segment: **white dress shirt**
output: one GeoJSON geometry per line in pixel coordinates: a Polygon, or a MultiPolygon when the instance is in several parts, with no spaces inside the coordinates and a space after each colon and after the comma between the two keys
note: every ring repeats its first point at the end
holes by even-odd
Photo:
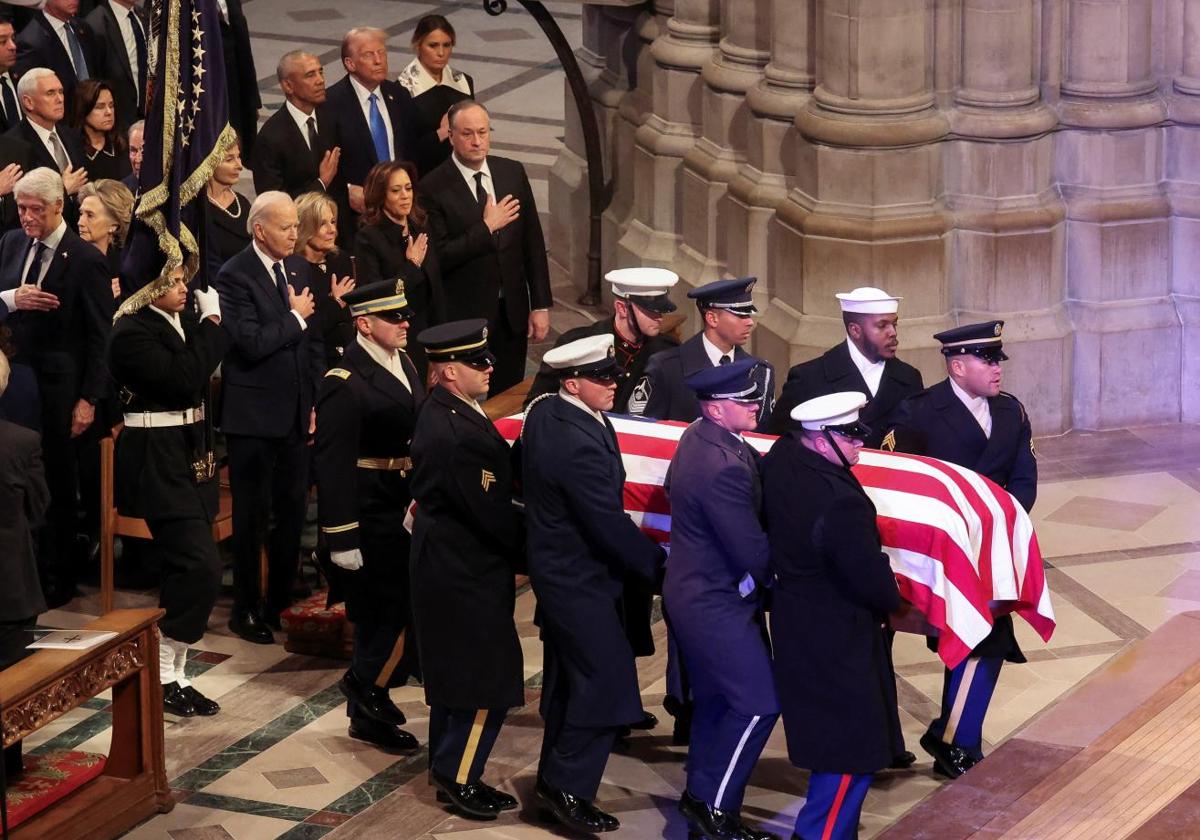
{"type": "Polygon", "coordinates": [[[478,171],[466,166],[452,153],[451,159],[468,185],[471,195],[476,195],[476,183],[475,174],[480,171],[484,176],[482,180],[483,187],[494,203],[498,202],[492,177],[486,158],[478,171]]]}
{"type": "Polygon", "coordinates": [[[360,334],[356,334],[356,339],[359,345],[379,364],[395,377],[411,394],[412,388],[404,369],[398,350],[393,350],[389,352],[379,345],[360,334]]]}
{"type": "Polygon", "coordinates": [[[736,348],[724,353],[711,342],[708,340],[707,336],[701,333],[702,345],[712,365],[717,366],[721,364],[721,358],[726,357],[732,362],[735,357],[736,348]]]}
{"type": "Polygon", "coordinates": [[[319,132],[319,124],[316,120],[315,108],[311,114],[306,114],[289,101],[285,100],[285,108],[296,124],[307,146],[311,149],[311,144],[309,144],[308,127],[308,120],[313,118],[315,130],[319,132]]]}
{"type": "Polygon", "coordinates": [[[569,393],[564,387],[559,389],[558,396],[596,419],[603,427],[605,424],[602,413],[589,407],[578,397],[569,393]]]}
{"type": "Polygon", "coordinates": [[[385,127],[389,151],[389,159],[395,159],[395,141],[390,117],[385,96],[381,86],[377,86],[374,91],[369,91],[354,76],[348,76],[351,86],[359,100],[368,129],[370,134],[370,103],[369,99],[372,94],[376,94],[377,106],[385,127]]]}
{"type": "MultiPolygon", "coordinates": [[[[67,225],[64,219],[55,230],[41,240],[46,247],[42,257],[40,269],[36,279],[36,286],[40,289],[54,255],[56,249],[67,229],[67,225]]],[[[16,304],[15,300],[17,288],[0,292],[0,301],[3,301],[10,311],[16,311],[16,304]]],[[[36,253],[38,249],[31,249],[22,264],[20,277],[22,284],[36,253]]]]}
{"type": "MultiPolygon", "coordinates": [[[[134,14],[132,10],[126,8],[118,2],[113,2],[109,5],[115,17],[122,37],[132,74],[132,81],[135,89],[140,96],[142,92],[138,87],[139,71],[136,41],[134,30],[135,22],[130,19],[134,14]]],[[[142,35],[146,35],[144,27],[142,35]]]]}
{"type": "Polygon", "coordinates": [[[150,303],[149,308],[153,311],[157,313],[169,322],[180,338],[186,343],[186,339],[179,314],[167,312],[150,303]]]}
{"type": "Polygon", "coordinates": [[[848,337],[847,344],[852,362],[859,371],[867,385],[873,398],[877,394],[885,366],[884,360],[873,363],[868,360],[848,337]]]}
{"type": "MultiPolygon", "coordinates": [[[[264,266],[268,275],[271,288],[274,294],[278,294],[278,290],[273,266],[278,263],[284,273],[285,281],[287,277],[287,270],[281,260],[274,260],[262,251],[256,240],[252,243],[254,251],[264,266]]],[[[307,329],[307,323],[303,316],[294,309],[290,309],[290,311],[300,323],[302,329],[307,329]]]]}
{"type": "Polygon", "coordinates": [[[49,153],[52,159],[55,159],[54,148],[49,138],[52,133],[56,136],[64,154],[68,161],[72,166],[76,166],[77,162],[72,160],[70,153],[58,132],[54,129],[46,129],[30,118],[29,123],[49,153]]]}
{"type": "Polygon", "coordinates": [[[968,395],[951,377],[950,381],[953,392],[966,407],[979,424],[986,437],[990,438],[992,427],[992,419],[988,400],[984,397],[975,397],[968,395]]]}

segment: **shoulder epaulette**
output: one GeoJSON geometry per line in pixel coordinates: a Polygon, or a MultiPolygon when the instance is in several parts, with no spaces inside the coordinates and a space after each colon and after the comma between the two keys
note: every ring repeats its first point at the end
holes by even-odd
{"type": "Polygon", "coordinates": [[[1027,413],[1021,401],[1014,395],[1008,392],[1001,390],[999,394],[1012,400],[1016,403],[1020,411],[1021,417],[1021,421],[1024,422],[1027,420],[1027,413]]]}
{"type": "Polygon", "coordinates": [[[340,378],[344,380],[349,378],[351,375],[351,371],[343,368],[330,368],[325,375],[326,377],[333,376],[340,378]]]}

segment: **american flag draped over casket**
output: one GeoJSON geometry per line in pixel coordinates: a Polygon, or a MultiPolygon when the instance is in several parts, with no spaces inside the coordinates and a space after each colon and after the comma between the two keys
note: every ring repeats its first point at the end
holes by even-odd
{"type": "MultiPolygon", "coordinates": [[[[990,632],[994,614],[1017,612],[1048,642],[1056,625],[1037,540],[1028,514],[1012,496],[990,480],[970,470],[931,458],[864,449],[854,473],[877,508],[880,535],[903,597],[940,633],[938,655],[952,669],[990,632]]],[[[672,456],[686,424],[609,415],[618,439],[627,476],[624,494],[624,508],[645,533],[661,543],[670,542],[670,508],[663,485],[672,456]]],[[[496,421],[497,429],[510,443],[519,437],[523,418],[514,416],[496,421]]],[[[767,452],[776,437],[748,433],[747,440],[762,453],[767,452]]]]}

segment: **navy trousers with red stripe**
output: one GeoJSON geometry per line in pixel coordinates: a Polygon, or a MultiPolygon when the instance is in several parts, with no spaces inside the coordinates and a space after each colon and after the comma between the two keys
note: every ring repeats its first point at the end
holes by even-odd
{"type": "Polygon", "coordinates": [[[842,774],[813,772],[810,778],[807,799],[798,816],[795,827],[795,834],[802,840],[853,840],[858,837],[858,825],[863,804],[874,774],[842,774]]]}

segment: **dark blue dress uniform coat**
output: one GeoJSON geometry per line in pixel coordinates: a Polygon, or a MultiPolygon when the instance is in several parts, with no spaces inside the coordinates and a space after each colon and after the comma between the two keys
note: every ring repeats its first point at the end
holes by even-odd
{"type": "MultiPolygon", "coordinates": [[[[654,581],[663,550],[641,532],[624,511],[622,498],[625,475],[615,432],[606,419],[602,425],[595,417],[556,395],[532,404],[525,420],[522,439],[522,473],[526,507],[529,573],[537,601],[543,636],[560,657],[568,687],[567,723],[582,727],[611,727],[633,723],[643,716],[633,652],[623,627],[621,601],[627,572],[654,581]]],[[[549,684],[543,690],[544,700],[555,693],[549,684]]]]}
{"type": "Polygon", "coordinates": [[[847,342],[843,341],[820,356],[792,367],[773,411],[766,432],[783,435],[791,426],[790,413],[793,408],[810,399],[839,392],[858,391],[868,397],[868,402],[859,412],[860,420],[873,430],[864,443],[866,447],[879,449],[892,421],[892,415],[905,398],[924,389],[921,373],[916,368],[896,358],[886,360],[877,393],[872,396],[864,378],[852,360],[847,342]]]}
{"type": "Polygon", "coordinates": [[[683,432],[665,481],[671,504],[671,550],[662,591],[672,630],[682,648],[697,700],[708,694],[720,696],[734,711],[749,716],[779,713],[762,619],[761,601],[771,577],[768,563],[769,545],[760,523],[762,496],[757,454],[748,444],[708,420],[700,419],[683,432]],[[748,600],[739,594],[739,583],[748,572],[757,586],[748,600]]]}
{"type": "Polygon", "coordinates": [[[893,760],[894,717],[888,684],[893,680],[884,621],[900,604],[899,592],[886,555],[881,550],[874,505],[851,473],[803,446],[796,432],[778,439],[762,463],[766,529],[770,543],[770,564],[776,577],[771,616],[776,681],[791,763],[816,772],[866,774],[887,767],[893,760]]]}
{"type": "Polygon", "coordinates": [[[347,616],[353,620],[409,615],[409,560],[410,536],[403,523],[411,500],[411,470],[371,469],[357,466],[358,459],[407,459],[418,408],[426,395],[414,365],[402,351],[400,356],[411,389],[411,393],[393,374],[376,362],[356,340],[346,347],[340,366],[327,371],[318,396],[315,464],[319,498],[318,512],[322,535],[330,551],[361,550],[363,567],[342,573],[345,584],[347,616]]]}
{"type": "MultiPolygon", "coordinates": [[[[897,411],[893,435],[895,449],[940,459],[974,470],[995,482],[1012,494],[1027,512],[1031,510],[1037,495],[1037,465],[1032,440],[1031,424],[1023,406],[1018,399],[1005,392],[988,399],[993,432],[987,437],[976,419],[954,392],[948,378],[906,400],[897,411]]],[[[1022,663],[1026,660],[1016,640],[1011,616],[1002,616],[995,619],[992,631],[973,651],[973,655],[988,657],[1001,656],[1012,662],[1022,663]]],[[[936,650],[935,639],[930,644],[936,650]]]]}
{"type": "Polygon", "coordinates": [[[524,548],[523,522],[512,503],[512,450],[488,418],[443,388],[434,388],[418,415],[412,446],[412,491],[416,506],[411,555],[413,609],[427,704],[459,709],[506,708],[524,705],[522,652],[514,621],[515,571],[524,548]]]}

